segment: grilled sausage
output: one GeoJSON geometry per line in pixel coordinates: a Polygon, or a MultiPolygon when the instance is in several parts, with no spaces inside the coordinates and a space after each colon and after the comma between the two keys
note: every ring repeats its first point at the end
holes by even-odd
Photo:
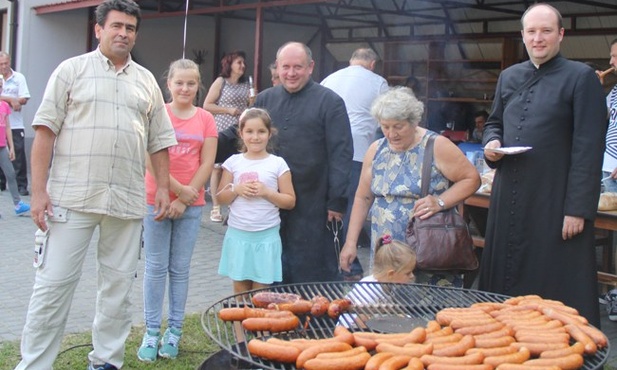
{"type": "Polygon", "coordinates": [[[268,317],[248,318],[242,321],[242,325],[245,330],[252,331],[266,331],[275,333],[293,330],[300,324],[300,320],[295,316],[293,315],[289,317],[277,318],[268,317]]]}
{"type": "Polygon", "coordinates": [[[546,358],[534,359],[524,362],[524,365],[533,366],[539,365],[542,366],[551,366],[555,365],[559,367],[564,370],[573,370],[581,368],[584,364],[584,360],[582,356],[578,354],[571,354],[563,357],[551,358],[546,358]]]}
{"type": "Polygon", "coordinates": [[[518,351],[516,347],[510,346],[509,345],[504,347],[482,348],[471,348],[464,354],[470,354],[475,352],[479,352],[483,353],[485,357],[494,356],[496,356],[510,354],[514,353],[518,351]]]}
{"type": "Polygon", "coordinates": [[[330,302],[326,297],[319,295],[315,296],[311,299],[312,306],[311,309],[311,315],[315,317],[320,317],[326,314],[327,313],[330,302]]]}
{"type": "Polygon", "coordinates": [[[523,347],[518,350],[518,351],[514,353],[495,356],[489,356],[484,358],[483,363],[492,365],[492,366],[496,367],[504,363],[522,363],[528,360],[531,356],[530,352],[527,348],[523,347]]]}
{"type": "Polygon", "coordinates": [[[396,355],[395,354],[390,352],[381,352],[372,356],[369,360],[365,366],[364,370],[379,370],[379,368],[383,362],[392,357],[396,355]]]}
{"type": "Polygon", "coordinates": [[[355,339],[353,335],[348,329],[343,326],[337,325],[339,326],[336,326],[333,332],[335,340],[341,342],[347,343],[353,346],[355,343],[355,339]]]}
{"type": "Polygon", "coordinates": [[[496,331],[502,329],[505,325],[499,321],[493,320],[495,321],[487,324],[479,325],[475,325],[462,327],[456,330],[456,332],[465,335],[476,335],[488,333],[496,331]]]}
{"type": "Polygon", "coordinates": [[[430,333],[438,331],[441,329],[441,325],[435,320],[430,320],[426,325],[426,330],[427,334],[430,333]]]}
{"type": "Polygon", "coordinates": [[[473,335],[476,340],[481,339],[492,338],[496,338],[506,336],[512,336],[514,335],[514,331],[511,327],[505,326],[504,326],[500,329],[480,334],[477,334],[473,335]]]}
{"type": "Polygon", "coordinates": [[[367,351],[353,356],[333,359],[322,359],[316,358],[308,360],[304,365],[305,370],[362,370],[371,357],[371,356],[367,351]]]}
{"type": "Polygon", "coordinates": [[[369,337],[362,336],[358,336],[359,332],[355,332],[352,334],[354,338],[354,342],[356,345],[365,347],[368,351],[374,351],[378,344],[376,340],[369,337]]]}
{"type": "Polygon", "coordinates": [[[402,369],[405,370],[424,370],[424,365],[420,360],[420,359],[416,357],[412,357],[408,364],[406,368],[402,369]]]}
{"type": "Polygon", "coordinates": [[[425,354],[431,354],[433,351],[433,344],[408,344],[402,347],[386,343],[382,343],[377,346],[375,350],[379,353],[384,352],[392,353],[396,355],[407,355],[411,357],[420,357],[425,354]]]}
{"type": "Polygon", "coordinates": [[[597,346],[595,342],[580,328],[580,325],[575,325],[569,324],[565,326],[566,330],[574,340],[584,344],[585,354],[591,355],[595,355],[597,351],[597,346]]]}
{"type": "Polygon", "coordinates": [[[458,342],[452,344],[452,345],[442,348],[437,349],[436,347],[433,351],[433,355],[438,356],[444,356],[448,357],[455,356],[461,356],[465,354],[467,350],[475,346],[475,339],[470,335],[466,335],[458,342]]]}
{"type": "Polygon", "coordinates": [[[452,357],[441,356],[431,355],[424,355],[419,358],[427,367],[432,364],[437,363],[457,365],[466,365],[481,364],[484,359],[484,355],[478,352],[467,355],[452,357]]]}
{"type": "Polygon", "coordinates": [[[295,362],[296,364],[296,368],[300,369],[303,368],[306,362],[311,359],[314,359],[318,354],[328,352],[339,352],[346,351],[352,349],[351,345],[346,343],[338,342],[332,342],[330,343],[324,343],[313,346],[306,349],[299,353],[295,362]]]}
{"type": "Polygon", "coordinates": [[[452,334],[438,337],[428,338],[425,341],[425,343],[431,343],[435,344],[440,343],[452,343],[460,341],[463,337],[463,335],[459,333],[454,333],[452,334]]]}
{"type": "Polygon", "coordinates": [[[266,291],[264,292],[259,292],[254,294],[251,299],[255,307],[264,308],[268,307],[268,305],[272,303],[279,304],[288,303],[292,303],[298,300],[302,299],[302,297],[296,294],[290,293],[281,293],[266,291]]]}
{"type": "Polygon", "coordinates": [[[547,343],[525,342],[515,342],[510,345],[517,348],[526,347],[530,352],[532,356],[536,357],[540,355],[544,351],[557,349],[564,348],[568,347],[568,344],[564,343],[547,343]]]}
{"type": "Polygon", "coordinates": [[[333,319],[337,319],[342,313],[347,312],[352,305],[351,300],[344,298],[346,299],[335,299],[329,304],[327,312],[329,317],[333,319]]]}
{"type": "Polygon", "coordinates": [[[540,354],[540,358],[548,358],[563,357],[572,354],[578,354],[583,355],[585,349],[583,344],[579,342],[576,342],[570,346],[565,348],[545,351],[540,354]]]}
{"type": "Polygon", "coordinates": [[[553,307],[546,307],[542,309],[542,313],[549,318],[558,320],[565,324],[580,324],[587,325],[588,321],[585,317],[578,315],[573,315],[559,310],[553,307]]]}
{"type": "MultiPolygon", "coordinates": [[[[530,366],[529,365],[519,364],[503,364],[499,366],[494,370],[530,370],[530,366]]],[[[558,366],[541,366],[537,365],[539,366],[533,366],[532,369],[535,370],[560,370],[562,369],[558,366]]]]}
{"type": "Polygon", "coordinates": [[[288,347],[270,343],[257,339],[251,339],[248,344],[248,349],[251,354],[271,361],[286,363],[294,363],[299,355],[301,351],[292,347],[288,347]]]}
{"type": "Polygon", "coordinates": [[[402,336],[389,337],[381,336],[377,336],[374,340],[378,343],[388,343],[400,346],[402,346],[408,343],[421,343],[425,341],[426,335],[426,331],[423,327],[419,327],[414,329],[409,333],[402,336]]]}
{"type": "Polygon", "coordinates": [[[244,308],[241,308],[235,307],[233,308],[225,308],[221,309],[218,313],[218,316],[221,320],[226,321],[241,321],[245,319],[246,319],[245,312],[244,308]]]}
{"type": "Polygon", "coordinates": [[[384,361],[379,368],[379,370],[397,370],[401,369],[407,365],[408,365],[412,357],[411,356],[403,355],[396,355],[384,361]]]}
{"type": "Polygon", "coordinates": [[[496,324],[497,320],[489,316],[490,317],[484,318],[480,318],[476,319],[472,318],[466,319],[468,318],[457,318],[451,321],[450,325],[455,331],[464,327],[471,327],[487,325],[496,324]]]}
{"type": "Polygon", "coordinates": [[[590,337],[596,344],[598,348],[605,348],[608,344],[608,340],[606,336],[598,329],[594,327],[587,325],[579,325],[580,329],[590,337]]]}
{"type": "Polygon", "coordinates": [[[224,321],[241,321],[247,318],[262,317],[289,317],[293,315],[291,312],[282,311],[278,312],[261,308],[239,307],[235,307],[233,308],[224,308],[219,311],[219,318],[224,321]]]}
{"type": "Polygon", "coordinates": [[[282,311],[289,311],[297,315],[301,315],[309,313],[312,309],[313,303],[307,300],[300,299],[290,303],[270,303],[267,307],[268,309],[282,311]]]}
{"type": "Polygon", "coordinates": [[[453,364],[434,363],[428,366],[427,370],[494,370],[493,366],[486,364],[475,364],[471,365],[453,364]]]}
{"type": "Polygon", "coordinates": [[[485,338],[475,339],[475,347],[480,348],[487,348],[502,347],[507,346],[512,343],[516,341],[514,337],[510,336],[505,336],[498,338],[485,338]]]}
{"type": "Polygon", "coordinates": [[[567,333],[549,333],[543,332],[533,333],[523,333],[519,331],[515,335],[516,340],[520,342],[531,342],[550,343],[554,342],[569,343],[570,337],[567,333]]]}
{"type": "Polygon", "coordinates": [[[316,358],[323,359],[328,359],[339,358],[355,356],[356,355],[365,352],[367,352],[366,348],[361,346],[359,347],[355,347],[351,349],[345,351],[337,352],[329,352],[321,353],[316,356],[316,358]]]}

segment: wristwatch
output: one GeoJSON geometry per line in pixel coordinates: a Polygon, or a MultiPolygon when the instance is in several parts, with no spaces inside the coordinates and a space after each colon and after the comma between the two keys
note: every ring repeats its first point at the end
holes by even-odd
{"type": "Polygon", "coordinates": [[[441,198],[437,197],[437,203],[441,209],[442,210],[446,209],[445,208],[445,204],[443,200],[441,198]]]}

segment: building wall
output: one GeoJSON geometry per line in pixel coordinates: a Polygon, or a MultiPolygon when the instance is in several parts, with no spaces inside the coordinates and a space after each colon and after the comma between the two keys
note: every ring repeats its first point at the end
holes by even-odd
{"type": "MultiPolygon", "coordinates": [[[[88,9],[82,9],[39,15],[35,14],[33,7],[53,3],[53,0],[26,0],[19,0],[18,47],[15,57],[16,69],[26,76],[32,97],[24,109],[25,123],[31,122],[42,97],[48,79],[55,68],[62,60],[86,52],[88,43],[88,9]]],[[[182,57],[183,47],[184,18],[166,18],[143,19],[132,55],[136,61],[150,70],[158,80],[165,93],[164,75],[171,62],[182,57]]],[[[194,50],[206,50],[205,63],[201,64],[202,80],[205,89],[199,98],[201,103],[211,83],[216,76],[213,65],[217,64],[216,73],[218,73],[219,61],[214,59],[215,27],[214,17],[208,16],[188,16],[185,58],[194,59],[194,50]]],[[[313,37],[316,29],[304,27],[291,27],[278,24],[265,24],[264,31],[262,74],[262,88],[269,87],[270,76],[268,66],[275,58],[276,51],[281,44],[290,40],[304,41],[314,38],[317,44],[311,46],[318,61],[319,38],[313,37]]],[[[223,19],[221,23],[221,36],[220,51],[243,50],[247,53],[247,74],[253,74],[254,41],[255,22],[223,19]]],[[[0,0],[0,9],[11,9],[9,0],[0,0]]],[[[26,134],[30,139],[33,135],[33,130],[27,125],[26,134]]]]}

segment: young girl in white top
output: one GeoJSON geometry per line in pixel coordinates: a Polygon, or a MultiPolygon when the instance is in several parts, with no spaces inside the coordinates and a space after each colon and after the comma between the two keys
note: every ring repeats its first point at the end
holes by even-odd
{"type": "MultiPolygon", "coordinates": [[[[373,274],[365,277],[357,284],[347,296],[356,307],[360,308],[365,305],[386,304],[391,304],[393,299],[392,294],[388,286],[382,286],[378,284],[362,284],[363,282],[372,283],[399,283],[404,284],[413,282],[415,280],[413,272],[416,266],[416,255],[410,246],[403,242],[397,240],[393,240],[390,235],[384,235],[378,239],[376,244],[373,270],[373,274]]],[[[339,324],[348,327],[352,327],[356,325],[363,326],[362,322],[366,320],[356,321],[357,314],[343,314],[339,319],[339,324]]]]}
{"type": "Polygon", "coordinates": [[[416,255],[409,245],[397,240],[393,240],[390,235],[384,235],[378,239],[376,245],[373,270],[373,274],[363,278],[361,282],[399,283],[409,283],[414,281],[414,276],[413,271],[416,265],[416,255]]]}
{"type": "Polygon", "coordinates": [[[230,277],[233,281],[234,293],[238,294],[249,290],[266,287],[274,282],[282,282],[282,265],[281,260],[282,246],[279,233],[280,221],[279,209],[293,209],[296,199],[289,168],[283,159],[268,152],[268,144],[273,132],[270,115],[264,109],[250,108],[241,115],[239,125],[239,134],[243,144],[242,153],[231,156],[222,164],[223,172],[218,191],[218,198],[221,204],[229,204],[228,228],[224,239],[218,274],[230,277]]]}

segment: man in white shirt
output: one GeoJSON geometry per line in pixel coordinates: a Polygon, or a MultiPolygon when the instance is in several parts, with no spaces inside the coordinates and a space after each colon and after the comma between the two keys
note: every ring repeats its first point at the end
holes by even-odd
{"type": "MultiPolygon", "coordinates": [[[[349,66],[333,73],[325,78],[320,84],[336,92],[344,100],[351,127],[354,152],[348,192],[348,201],[347,210],[343,220],[344,228],[346,230],[361,172],[363,158],[369,146],[376,138],[378,123],[370,114],[370,110],[373,100],[380,94],[388,89],[388,83],[384,78],[373,72],[378,56],[371,48],[359,48],[352,54],[349,66]]],[[[358,262],[354,261],[356,268],[352,268],[352,275],[361,275],[362,270],[358,262]]]]}
{"type": "MultiPolygon", "coordinates": [[[[15,171],[19,194],[25,196],[29,195],[28,189],[27,166],[25,147],[25,136],[23,118],[21,110],[30,98],[30,94],[28,88],[26,80],[23,74],[15,71],[11,68],[11,56],[7,53],[0,50],[0,73],[5,81],[0,96],[0,100],[5,101],[10,105],[11,109],[9,120],[11,126],[14,145],[15,157],[13,164],[15,171]]],[[[6,189],[6,179],[0,169],[0,190],[6,189]]]]}

